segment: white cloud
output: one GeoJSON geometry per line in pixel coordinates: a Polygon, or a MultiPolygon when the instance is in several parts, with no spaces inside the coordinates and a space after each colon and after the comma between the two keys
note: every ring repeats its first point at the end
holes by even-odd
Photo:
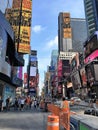
{"type": "Polygon", "coordinates": [[[40,25],[36,25],[32,27],[32,31],[36,33],[37,33],[41,32],[44,28],[40,25]]]}
{"type": "Polygon", "coordinates": [[[57,48],[58,44],[58,36],[55,37],[55,38],[47,42],[46,48],[49,49],[56,46],[57,48]]]}

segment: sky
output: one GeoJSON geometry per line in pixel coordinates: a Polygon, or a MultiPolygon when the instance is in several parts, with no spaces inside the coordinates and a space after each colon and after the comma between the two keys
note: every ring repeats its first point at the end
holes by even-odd
{"type": "MultiPolygon", "coordinates": [[[[85,18],[84,8],[84,4],[83,1],[85,0],[43,0],[45,1],[39,0],[32,0],[32,18],[31,35],[31,49],[33,50],[37,50],[38,64],[39,71],[40,77],[40,81],[39,85],[40,89],[43,87],[44,77],[44,72],[48,71],[47,70],[47,66],[50,65],[51,58],[51,54],[52,50],[57,49],[58,49],[58,16],[60,12],[69,12],[72,19],[73,18],[85,18]]],[[[4,11],[7,6],[7,0],[0,0],[0,10],[3,11],[4,11]]],[[[28,63],[28,55],[24,55],[25,61],[24,73],[26,70],[26,66],[28,63]]],[[[9,7],[11,7],[11,4],[12,0],[9,0],[9,7]]]]}

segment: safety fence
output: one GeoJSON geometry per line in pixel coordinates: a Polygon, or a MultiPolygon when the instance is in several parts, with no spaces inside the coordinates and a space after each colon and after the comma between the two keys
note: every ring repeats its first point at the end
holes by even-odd
{"type": "Polygon", "coordinates": [[[60,107],[53,104],[48,104],[48,111],[49,111],[54,115],[59,116],[59,124],[63,126],[66,130],[70,130],[70,115],[72,114],[76,114],[76,113],[69,111],[71,110],[66,111],[62,108],[60,108],[60,107]]]}

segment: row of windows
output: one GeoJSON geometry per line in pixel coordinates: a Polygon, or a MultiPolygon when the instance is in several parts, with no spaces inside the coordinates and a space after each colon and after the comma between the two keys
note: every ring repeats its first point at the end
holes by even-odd
{"type": "Polygon", "coordinates": [[[90,27],[89,25],[89,29],[95,28],[95,25],[93,23],[90,27]]]}
{"type": "Polygon", "coordinates": [[[88,16],[88,21],[92,19],[94,19],[94,15],[93,14],[88,16]]]}

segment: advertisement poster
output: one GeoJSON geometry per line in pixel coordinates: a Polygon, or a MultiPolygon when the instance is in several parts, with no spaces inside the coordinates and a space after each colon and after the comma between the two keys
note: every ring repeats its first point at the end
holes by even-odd
{"type": "Polygon", "coordinates": [[[62,75],[62,60],[59,60],[58,63],[58,71],[57,69],[58,73],[58,77],[61,77],[62,75]]]}
{"type": "Polygon", "coordinates": [[[94,64],[94,70],[95,76],[95,80],[98,81],[98,64],[94,64]]]}
{"type": "Polygon", "coordinates": [[[80,89],[82,87],[81,84],[79,73],[77,70],[73,75],[72,73],[72,78],[71,76],[72,79],[73,87],[76,91],[76,89],[80,89]]]}
{"type": "Polygon", "coordinates": [[[27,88],[28,86],[28,74],[26,73],[24,73],[24,88],[27,88]]]}
{"type": "Polygon", "coordinates": [[[86,69],[87,75],[87,80],[89,85],[92,86],[94,83],[94,74],[93,67],[94,66],[90,65],[89,66],[88,65],[86,69]]]}
{"type": "Polygon", "coordinates": [[[16,48],[18,51],[19,52],[25,54],[29,54],[30,52],[30,41],[31,25],[31,21],[32,13],[31,15],[32,5],[32,1],[30,0],[25,0],[19,1],[21,0],[13,0],[12,13],[13,19],[10,20],[12,24],[13,29],[14,29],[16,39],[15,43],[16,41],[16,48]]]}
{"type": "Polygon", "coordinates": [[[36,88],[37,84],[37,80],[35,76],[31,76],[29,82],[29,87],[32,88],[36,88]]]}
{"type": "Polygon", "coordinates": [[[69,60],[62,60],[62,75],[66,76],[65,77],[69,75],[70,73],[70,67],[69,60]]]}
{"type": "Polygon", "coordinates": [[[80,69],[80,74],[82,83],[82,87],[87,87],[87,78],[85,68],[81,68],[83,69],[80,69]]]}
{"type": "Polygon", "coordinates": [[[36,76],[37,72],[37,68],[32,66],[30,66],[30,76],[36,76]]]}

